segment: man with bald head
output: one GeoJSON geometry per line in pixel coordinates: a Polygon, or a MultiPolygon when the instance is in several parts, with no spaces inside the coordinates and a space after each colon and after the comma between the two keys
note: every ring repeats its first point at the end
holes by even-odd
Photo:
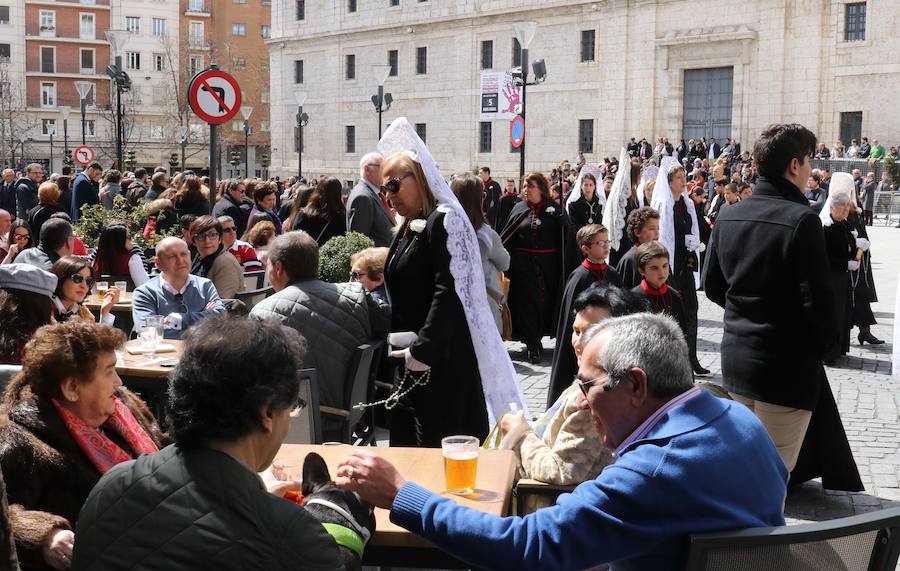
{"type": "Polygon", "coordinates": [[[156,262],[160,274],[134,290],[133,297],[133,321],[136,329],[143,327],[150,316],[164,316],[166,320],[164,337],[168,339],[180,339],[185,330],[205,318],[222,313],[224,309],[221,299],[211,280],[190,274],[191,258],[188,248],[184,241],[175,237],[167,237],[156,246],[156,262]]]}
{"type": "Polygon", "coordinates": [[[382,156],[376,152],[371,152],[362,157],[360,164],[360,179],[351,192],[346,204],[347,230],[361,233],[370,237],[374,242],[376,247],[389,247],[393,238],[391,230],[394,225],[394,219],[387,202],[387,197],[380,192],[380,185],[382,184],[381,169],[382,156]]]}

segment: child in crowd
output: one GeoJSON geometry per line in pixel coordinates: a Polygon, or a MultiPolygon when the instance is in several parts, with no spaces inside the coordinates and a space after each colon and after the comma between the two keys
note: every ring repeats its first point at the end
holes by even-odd
{"type": "Polygon", "coordinates": [[[741,200],[738,186],[736,183],[732,182],[725,186],[724,196],[726,201],[728,205],[732,205],[741,200]]]}
{"type": "Polygon", "coordinates": [[[644,243],[659,239],[660,214],[654,209],[646,205],[631,212],[628,217],[626,232],[634,244],[633,248],[629,249],[621,258],[617,267],[617,271],[623,282],[623,286],[628,289],[633,288],[639,284],[642,278],[638,270],[635,256],[638,246],[644,243]]]}
{"type": "Polygon", "coordinates": [[[751,197],[753,193],[753,188],[751,184],[744,182],[739,185],[739,192],[740,200],[745,200],[751,197]]]}
{"type": "Polygon", "coordinates": [[[669,254],[666,248],[658,241],[650,241],[637,248],[636,257],[638,268],[643,279],[632,291],[642,295],[648,300],[651,313],[664,313],[675,319],[682,331],[687,335],[685,306],[681,295],[679,291],[667,284],[670,272],[669,265],[669,254]]]}

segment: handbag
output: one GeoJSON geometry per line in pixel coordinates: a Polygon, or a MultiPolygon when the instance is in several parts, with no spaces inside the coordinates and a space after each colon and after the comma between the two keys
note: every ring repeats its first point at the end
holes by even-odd
{"type": "Polygon", "coordinates": [[[510,281],[503,272],[499,272],[501,289],[503,293],[503,302],[500,307],[501,311],[502,328],[501,335],[502,339],[506,341],[512,341],[512,321],[510,309],[508,303],[508,297],[510,286],[510,281]]]}

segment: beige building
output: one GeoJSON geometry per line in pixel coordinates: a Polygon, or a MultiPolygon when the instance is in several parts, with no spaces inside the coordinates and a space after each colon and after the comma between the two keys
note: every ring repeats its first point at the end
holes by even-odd
{"type": "Polygon", "coordinates": [[[309,124],[304,130],[304,174],[352,174],[361,155],[376,146],[378,119],[370,97],[378,91],[372,65],[392,63],[396,72],[384,84],[395,102],[384,114],[384,124],[401,115],[417,125],[445,171],[469,170],[476,165],[491,165],[496,178],[518,174],[519,156],[509,147],[509,119],[484,120],[481,114],[480,76],[483,69],[506,70],[518,63],[512,22],[531,19],[538,23],[528,58],[546,60],[547,82],[527,88],[526,167],[547,170],[582,149],[591,162],[614,154],[631,136],[680,138],[694,136],[735,137],[747,146],[769,122],[803,122],[830,146],[838,137],[866,135],[887,145],[900,143],[900,118],[894,104],[900,79],[899,1],[893,0],[491,0],[273,0],[270,48],[273,173],[287,175],[297,172],[294,90],[305,89],[309,124]]]}

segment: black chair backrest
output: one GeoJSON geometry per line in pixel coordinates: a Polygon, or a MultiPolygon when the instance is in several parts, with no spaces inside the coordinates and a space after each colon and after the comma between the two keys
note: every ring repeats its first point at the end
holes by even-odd
{"type": "Polygon", "coordinates": [[[358,346],[355,351],[353,359],[348,370],[348,375],[344,393],[345,395],[344,409],[350,412],[348,419],[351,430],[365,415],[367,411],[352,407],[360,402],[369,403],[374,392],[374,379],[371,374],[373,361],[378,345],[368,343],[358,346]]]}
{"type": "Polygon", "coordinates": [[[300,393],[300,398],[306,402],[306,407],[300,410],[296,417],[292,417],[290,430],[283,443],[294,444],[322,444],[321,416],[319,409],[319,390],[316,371],[312,367],[298,371],[301,380],[300,393]]]}
{"type": "Polygon", "coordinates": [[[272,286],[252,290],[235,293],[235,298],[243,302],[247,307],[248,312],[258,303],[274,293],[274,290],[272,286]]]}
{"type": "Polygon", "coordinates": [[[900,547],[900,508],[891,508],[859,515],[822,522],[769,528],[753,528],[734,531],[691,535],[690,539],[685,571],[709,571],[721,569],[776,569],[788,571],[814,570],[881,571],[892,571],[896,568],[900,547]]]}

